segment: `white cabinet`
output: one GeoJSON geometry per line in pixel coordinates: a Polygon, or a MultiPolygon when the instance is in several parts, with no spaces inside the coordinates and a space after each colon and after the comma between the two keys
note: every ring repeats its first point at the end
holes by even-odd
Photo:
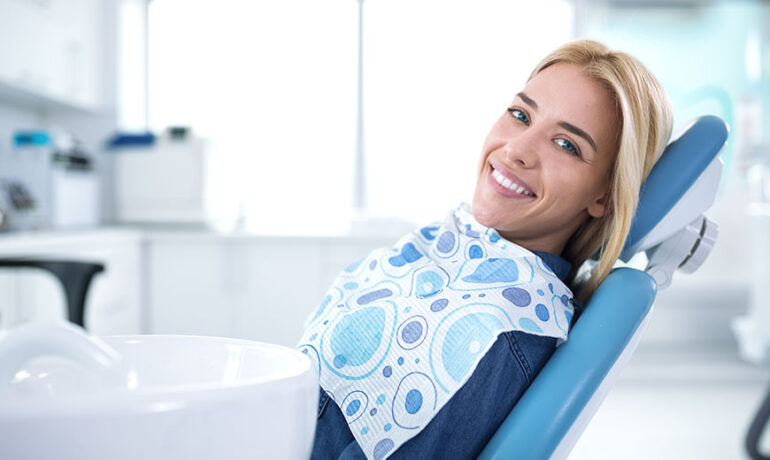
{"type": "Polygon", "coordinates": [[[393,243],[395,239],[366,239],[287,237],[221,237],[201,235],[175,236],[167,234],[150,236],[149,259],[150,287],[149,303],[151,332],[163,334],[193,334],[236,337],[294,346],[299,338],[305,319],[317,306],[336,275],[348,264],[364,255],[373,248],[393,243]]]}
{"type": "Polygon", "coordinates": [[[255,240],[236,238],[187,237],[183,238],[152,238],[150,254],[151,289],[150,293],[151,329],[153,333],[194,334],[251,338],[275,343],[283,342],[296,333],[298,317],[306,304],[317,294],[320,274],[317,243],[289,243],[279,240],[269,243],[261,243],[255,240]]]}
{"type": "Polygon", "coordinates": [[[241,278],[247,277],[243,268],[247,258],[243,250],[235,251],[218,239],[189,237],[176,238],[170,236],[150,239],[149,258],[149,325],[151,333],[221,336],[230,336],[238,326],[239,312],[245,297],[240,286],[236,286],[241,278]],[[225,279],[234,275],[236,279],[225,279]]]}
{"type": "MultiPolygon", "coordinates": [[[[301,335],[304,321],[318,305],[337,274],[346,266],[375,248],[393,244],[397,238],[279,237],[248,235],[224,235],[211,232],[157,231],[107,229],[84,232],[37,234],[0,237],[0,257],[43,257],[102,262],[106,267],[105,272],[95,275],[86,302],[86,327],[96,335],[152,333],[157,334],[186,334],[242,338],[294,346],[301,335]]],[[[66,319],[66,303],[62,288],[52,275],[36,269],[0,269],[0,329],[35,319],[66,319]]]]}
{"type": "Polygon", "coordinates": [[[92,109],[100,106],[101,78],[101,47],[105,41],[101,38],[105,3],[98,0],[0,0],[0,58],[0,95],[12,97],[15,89],[22,95],[36,95],[52,101],[85,109],[92,109]]]}

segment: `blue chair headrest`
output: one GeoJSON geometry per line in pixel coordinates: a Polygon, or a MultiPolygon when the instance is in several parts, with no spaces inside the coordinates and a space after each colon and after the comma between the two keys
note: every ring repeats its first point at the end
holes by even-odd
{"type": "Polygon", "coordinates": [[[638,206],[624,248],[624,253],[635,247],[645,236],[649,234],[687,192],[716,157],[726,142],[729,131],[727,124],[721,118],[711,115],[705,115],[697,119],[675,140],[669,144],[641,187],[638,206]]]}

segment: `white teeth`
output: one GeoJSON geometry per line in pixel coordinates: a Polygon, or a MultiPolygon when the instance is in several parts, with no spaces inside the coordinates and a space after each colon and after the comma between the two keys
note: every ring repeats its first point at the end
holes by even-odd
{"type": "Polygon", "coordinates": [[[505,177],[496,170],[493,169],[492,174],[496,181],[505,187],[518,193],[530,196],[534,195],[527,191],[524,187],[517,184],[513,182],[509,179],[505,177]]]}

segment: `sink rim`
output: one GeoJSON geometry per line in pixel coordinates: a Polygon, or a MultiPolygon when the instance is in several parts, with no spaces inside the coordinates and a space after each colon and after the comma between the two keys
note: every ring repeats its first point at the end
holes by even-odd
{"type": "Polygon", "coordinates": [[[272,375],[239,379],[231,383],[213,382],[201,382],[186,384],[157,385],[133,389],[121,388],[107,388],[92,394],[77,394],[65,399],[32,397],[10,398],[0,398],[0,422],[11,421],[20,417],[29,418],[69,416],[138,415],[149,413],[188,410],[212,410],[224,403],[259,397],[260,391],[276,391],[283,393],[295,391],[308,383],[310,379],[317,381],[315,369],[309,357],[296,349],[281,345],[247,339],[187,334],[123,334],[97,337],[111,346],[133,345],[129,341],[146,342],[156,340],[182,341],[189,340],[226,345],[237,345],[246,348],[268,349],[286,355],[287,359],[294,359],[296,364],[291,366],[293,370],[272,375]]]}

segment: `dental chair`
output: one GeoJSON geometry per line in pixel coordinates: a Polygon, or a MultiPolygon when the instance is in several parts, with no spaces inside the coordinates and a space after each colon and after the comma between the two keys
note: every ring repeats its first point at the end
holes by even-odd
{"type": "Polygon", "coordinates": [[[690,274],[700,267],[714,245],[718,231],[716,224],[701,214],[714,202],[722,170],[722,162],[718,154],[726,142],[729,127],[720,118],[708,115],[697,119],[676,139],[670,143],[642,186],[638,208],[620,258],[624,263],[640,252],[646,252],[648,263],[644,271],[628,267],[615,268],[598,288],[574,322],[566,342],[560,345],[487,444],[478,459],[565,459],[570,452],[636,348],[649,320],[657,290],[669,286],[675,269],[690,274]]]}

